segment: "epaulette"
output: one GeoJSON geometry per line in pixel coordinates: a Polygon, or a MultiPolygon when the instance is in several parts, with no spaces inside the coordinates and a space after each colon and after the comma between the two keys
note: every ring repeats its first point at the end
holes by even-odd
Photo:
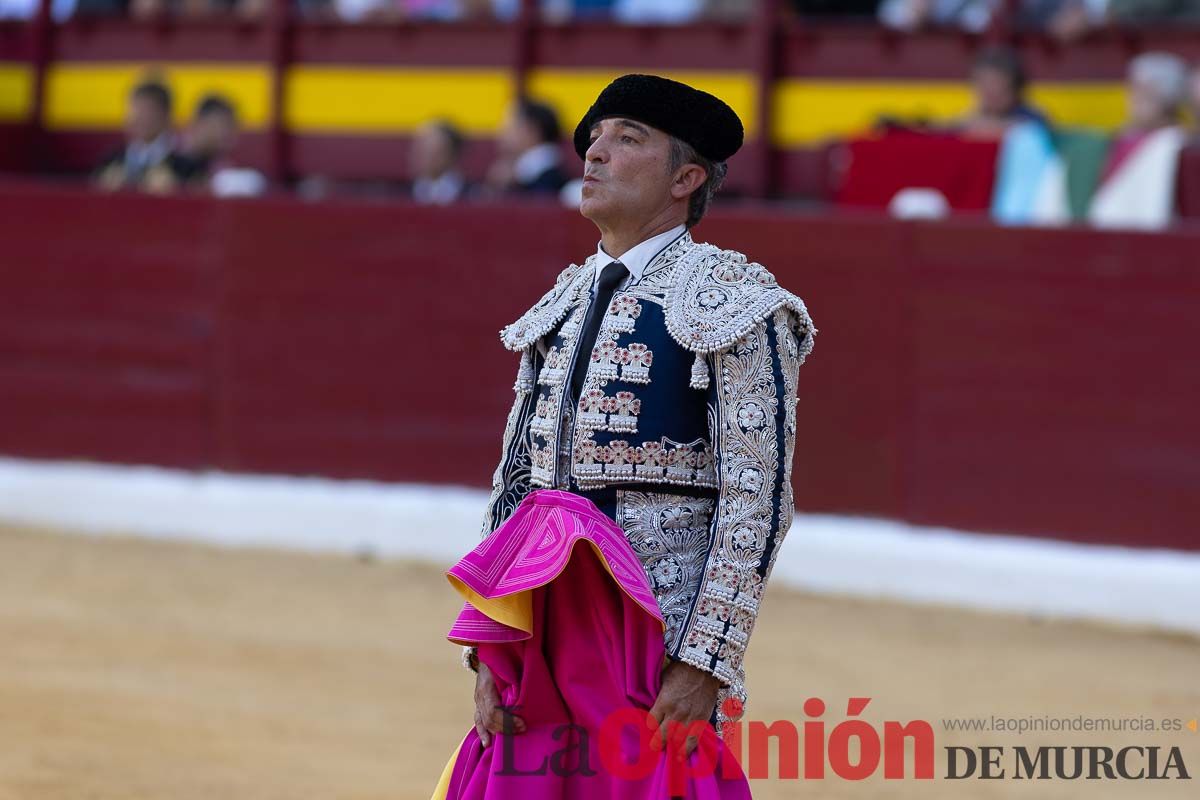
{"type": "Polygon", "coordinates": [[[500,331],[501,342],[510,351],[521,351],[533,344],[557,325],[567,314],[571,305],[590,290],[592,278],[592,267],[596,256],[592,255],[581,265],[571,264],[557,276],[554,286],[538,301],[517,320],[500,331]]]}
{"type": "Polygon", "coordinates": [[[734,250],[723,250],[708,244],[696,243],[690,252],[683,257],[665,297],[665,321],[668,332],[677,343],[700,356],[727,349],[780,309],[785,308],[791,312],[791,326],[799,342],[799,364],[811,351],[816,330],[802,299],[779,286],[773,274],[760,264],[747,261],[746,256],[734,250]]]}

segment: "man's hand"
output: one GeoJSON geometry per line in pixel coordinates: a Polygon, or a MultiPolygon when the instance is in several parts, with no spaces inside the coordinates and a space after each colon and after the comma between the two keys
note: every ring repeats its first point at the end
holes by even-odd
{"type": "Polygon", "coordinates": [[[476,730],[483,746],[489,746],[492,739],[492,733],[505,733],[505,717],[507,714],[511,727],[511,732],[519,734],[525,732],[525,722],[501,707],[501,698],[489,669],[482,662],[478,666],[474,696],[476,707],[474,721],[476,730]]]}
{"type": "MultiPolygon", "coordinates": [[[[671,661],[663,671],[661,691],[649,713],[658,724],[660,740],[664,747],[675,744],[669,737],[685,730],[689,724],[697,722],[707,724],[715,707],[720,683],[715,677],[683,662],[671,661]],[[672,723],[676,723],[676,731],[671,731],[672,723]]],[[[698,742],[697,736],[687,736],[677,753],[681,757],[686,757],[694,750],[698,742]]]]}

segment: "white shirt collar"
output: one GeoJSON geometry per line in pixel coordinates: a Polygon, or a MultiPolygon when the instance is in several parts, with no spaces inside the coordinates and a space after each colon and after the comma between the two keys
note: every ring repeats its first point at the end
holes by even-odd
{"type": "Polygon", "coordinates": [[[601,242],[597,247],[597,266],[594,278],[594,287],[598,284],[600,273],[606,265],[617,259],[629,270],[631,276],[630,283],[635,283],[640,280],[647,266],[671,243],[688,230],[683,223],[669,230],[644,240],[619,256],[615,257],[605,252],[601,242]]]}
{"type": "Polygon", "coordinates": [[[526,183],[531,182],[540,176],[545,171],[559,164],[561,156],[561,152],[558,144],[546,142],[535,146],[523,152],[515,161],[513,165],[513,174],[519,182],[526,183]]]}
{"type": "Polygon", "coordinates": [[[413,182],[412,193],[414,200],[421,204],[445,205],[453,203],[460,197],[465,187],[464,179],[458,172],[450,170],[435,178],[418,178],[413,182]]]}
{"type": "Polygon", "coordinates": [[[128,166],[138,169],[148,168],[163,160],[170,152],[174,145],[173,138],[169,132],[163,132],[160,136],[148,143],[134,141],[127,144],[125,158],[128,166]]]}

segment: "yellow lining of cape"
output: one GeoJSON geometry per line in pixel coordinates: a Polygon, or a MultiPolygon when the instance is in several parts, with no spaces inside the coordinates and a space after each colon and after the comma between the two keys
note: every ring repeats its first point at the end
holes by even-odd
{"type": "MultiPolygon", "coordinates": [[[[451,574],[446,575],[453,587],[476,609],[493,620],[509,627],[520,630],[529,635],[533,634],[532,591],[547,585],[561,575],[562,568],[544,582],[514,594],[493,598],[485,598],[468,587],[457,577],[451,574]]],[[[640,607],[641,603],[631,594],[615,576],[610,565],[596,544],[589,539],[583,538],[593,551],[616,585],[640,607]]],[[[571,544],[571,553],[566,563],[573,557],[575,545],[581,540],[571,544]]],[[[665,632],[665,623],[659,615],[660,624],[665,632]]]]}
{"type": "Polygon", "coordinates": [[[434,790],[431,800],[447,800],[449,786],[452,776],[454,767],[465,743],[471,732],[470,729],[464,736],[458,747],[453,751],[434,790]]]}

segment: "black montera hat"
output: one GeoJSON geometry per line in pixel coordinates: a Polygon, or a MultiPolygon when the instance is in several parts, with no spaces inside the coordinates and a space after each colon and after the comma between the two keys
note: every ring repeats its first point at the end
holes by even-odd
{"type": "Polygon", "coordinates": [[[604,118],[618,116],[640,121],[659,129],[689,144],[702,156],[714,162],[725,161],[739,149],[743,142],[744,131],[741,121],[730,106],[715,96],[682,83],[655,75],[629,74],[617,78],[604,89],[577,126],[574,135],[574,146],[580,157],[584,158],[590,143],[590,131],[594,124],[604,118]]]}

